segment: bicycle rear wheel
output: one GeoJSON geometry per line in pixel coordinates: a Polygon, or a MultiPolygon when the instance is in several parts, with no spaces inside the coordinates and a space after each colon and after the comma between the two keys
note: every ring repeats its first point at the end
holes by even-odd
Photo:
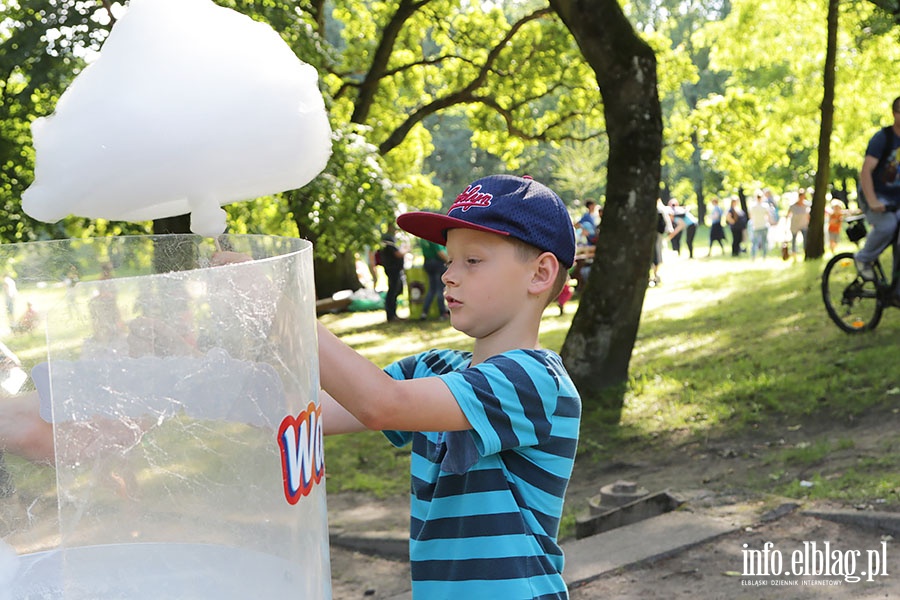
{"type": "MultiPolygon", "coordinates": [[[[858,274],[854,261],[854,253],[846,252],[834,256],[825,267],[822,278],[822,295],[828,315],[844,332],[857,333],[873,330],[880,321],[884,306],[879,297],[876,283],[872,281],[864,281],[858,274]]],[[[877,279],[882,280],[884,275],[879,263],[875,261],[874,268],[877,279]]]]}

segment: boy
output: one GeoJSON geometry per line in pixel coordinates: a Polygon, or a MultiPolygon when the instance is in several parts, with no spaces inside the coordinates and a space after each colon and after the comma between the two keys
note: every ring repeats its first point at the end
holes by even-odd
{"type": "Polygon", "coordinates": [[[459,195],[446,215],[419,212],[400,215],[398,225],[409,233],[446,246],[449,260],[443,279],[452,326],[474,338],[473,351],[431,350],[402,360],[381,370],[318,325],[324,432],[341,433],[366,429],[381,430],[397,446],[413,443],[410,557],[414,598],[492,597],[500,600],[568,597],[562,576],[563,554],[556,541],[565,491],[572,471],[580,419],[580,399],[557,354],[538,348],[538,330],[543,310],[559,295],[575,258],[574,229],[561,199],[547,187],[529,178],[497,175],[477,180],[459,195]]]}

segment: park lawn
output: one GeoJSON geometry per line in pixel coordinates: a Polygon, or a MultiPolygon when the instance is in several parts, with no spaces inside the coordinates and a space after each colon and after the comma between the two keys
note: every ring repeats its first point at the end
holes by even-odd
{"type": "MultiPolygon", "coordinates": [[[[663,454],[686,440],[737,439],[767,428],[812,430],[829,421],[844,421],[871,412],[895,415],[900,398],[897,358],[900,354],[900,311],[888,309],[876,332],[851,336],[840,331],[826,316],[819,289],[820,275],[826,261],[782,261],[774,250],[765,261],[708,254],[705,244],[698,244],[693,260],[667,253],[661,272],[663,285],[647,289],[640,328],[632,356],[629,382],[624,387],[624,407],[620,424],[613,427],[601,422],[597,408],[585,404],[578,458],[579,465],[602,465],[638,450],[663,454]]],[[[838,474],[818,468],[852,452],[857,442],[846,435],[789,448],[773,448],[759,459],[760,472],[739,482],[747,492],[850,502],[889,497],[900,489],[900,451],[888,442],[838,474]],[[801,470],[814,485],[796,476],[801,470]]],[[[396,449],[378,432],[326,438],[327,492],[358,491],[392,499],[409,491],[409,448],[396,449]]],[[[320,320],[350,345],[382,367],[407,355],[437,347],[470,348],[470,340],[445,322],[384,323],[384,312],[326,314],[320,320]]],[[[15,471],[17,487],[35,497],[53,491],[52,473],[8,455],[7,462],[15,471]]],[[[554,304],[546,310],[542,326],[541,344],[559,352],[578,304],[570,301],[563,316],[554,304]]],[[[562,536],[571,533],[575,509],[567,506],[562,536]]]]}
{"type": "MultiPolygon", "coordinates": [[[[851,419],[870,410],[889,410],[900,403],[897,357],[900,353],[900,311],[888,309],[876,332],[851,336],[840,331],[826,316],[820,293],[820,275],[829,256],[817,261],[783,261],[774,249],[766,260],[734,259],[698,244],[693,261],[669,253],[661,270],[663,285],[647,290],[640,329],[632,357],[621,422],[614,428],[602,423],[595,408],[585,405],[578,460],[604,462],[639,448],[655,447],[664,452],[668,440],[735,438],[766,427],[801,428],[823,421],[851,419]]],[[[787,471],[791,465],[827,461],[829,454],[848,450],[854,441],[842,438],[790,453],[775,451],[765,459],[766,475],[746,478],[747,491],[852,501],[900,487],[900,452],[892,449],[841,477],[818,481],[814,489],[801,486],[799,480],[772,475],[787,471]]],[[[329,493],[358,489],[381,496],[408,490],[408,451],[394,449],[379,433],[328,438],[326,442],[329,493]]],[[[381,313],[326,315],[322,320],[336,334],[379,365],[431,347],[470,348],[470,342],[444,322],[386,324],[381,313]]],[[[562,317],[554,304],[545,313],[540,343],[553,350],[559,351],[578,303],[572,301],[562,317]]]]}

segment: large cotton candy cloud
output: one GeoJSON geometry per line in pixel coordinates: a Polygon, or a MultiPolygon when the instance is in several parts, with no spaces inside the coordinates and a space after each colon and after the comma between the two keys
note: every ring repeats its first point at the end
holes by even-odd
{"type": "Polygon", "coordinates": [[[220,207],[228,203],[302,187],[324,169],[331,151],[330,129],[315,69],[301,61],[271,27],[207,0],[132,0],[127,12],[113,28],[96,61],[79,74],[60,99],[52,116],[35,120],[32,130],[36,155],[35,181],[22,197],[24,212],[41,221],[54,222],[68,215],[115,220],[139,221],[191,213],[191,230],[208,237],[225,231],[225,213],[220,207]]]}

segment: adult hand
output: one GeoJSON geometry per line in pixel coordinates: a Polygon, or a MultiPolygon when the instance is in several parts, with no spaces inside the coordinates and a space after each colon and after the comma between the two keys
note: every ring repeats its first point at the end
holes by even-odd
{"type": "Polygon", "coordinates": [[[882,213],[886,211],[886,205],[876,198],[874,202],[867,200],[870,210],[877,213],[882,213]]]}

